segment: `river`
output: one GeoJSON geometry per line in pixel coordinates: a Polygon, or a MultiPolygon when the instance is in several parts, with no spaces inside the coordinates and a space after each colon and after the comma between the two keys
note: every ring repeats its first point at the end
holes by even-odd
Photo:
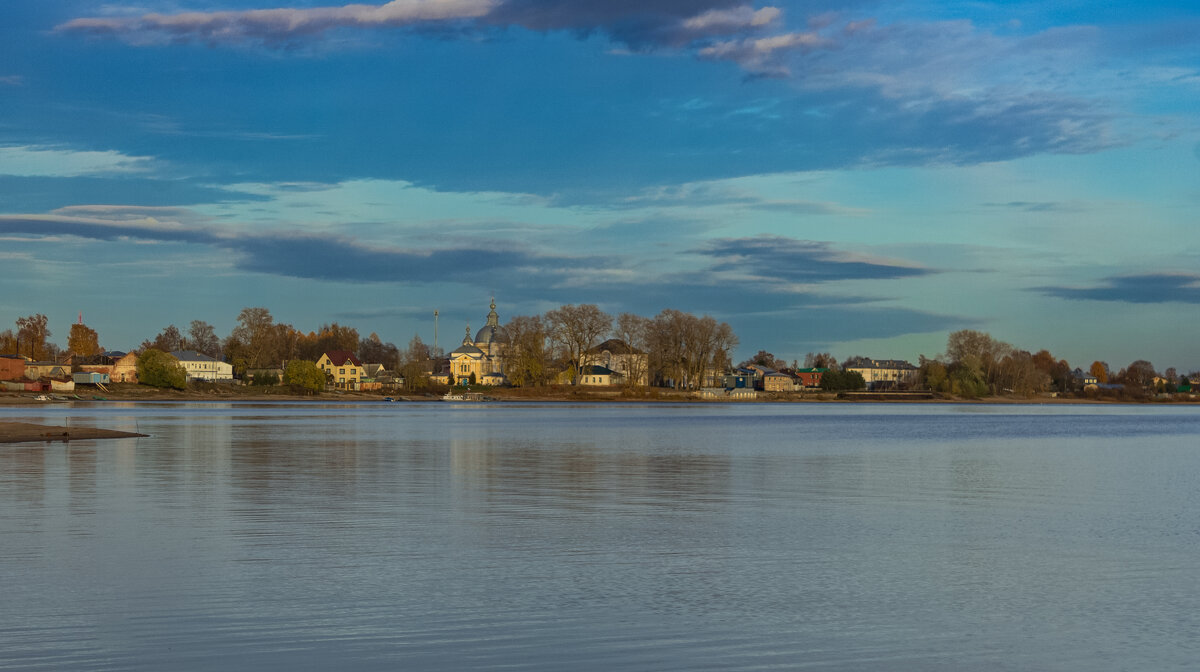
{"type": "Polygon", "coordinates": [[[0,670],[770,670],[1191,670],[1200,660],[1200,409],[1157,405],[777,404],[107,403],[0,408],[0,419],[141,431],[150,438],[0,446],[0,670]]]}

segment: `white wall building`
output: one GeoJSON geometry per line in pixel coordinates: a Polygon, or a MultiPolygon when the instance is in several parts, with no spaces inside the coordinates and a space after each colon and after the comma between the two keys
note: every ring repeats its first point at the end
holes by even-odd
{"type": "Polygon", "coordinates": [[[175,357],[185,369],[188,380],[215,381],[233,381],[233,368],[231,364],[217,360],[207,355],[194,351],[175,351],[170,354],[175,357]]]}

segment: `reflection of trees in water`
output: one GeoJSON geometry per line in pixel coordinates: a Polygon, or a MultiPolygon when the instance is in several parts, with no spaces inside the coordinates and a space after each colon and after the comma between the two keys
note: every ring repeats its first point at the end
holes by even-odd
{"type": "Polygon", "coordinates": [[[527,506],[536,515],[537,506],[579,508],[613,506],[640,507],[693,507],[722,499],[728,495],[731,478],[731,460],[729,456],[649,452],[644,448],[623,450],[618,447],[597,442],[568,441],[551,445],[529,443],[503,445],[479,439],[451,440],[451,465],[453,485],[462,497],[474,495],[489,504],[527,506]]]}

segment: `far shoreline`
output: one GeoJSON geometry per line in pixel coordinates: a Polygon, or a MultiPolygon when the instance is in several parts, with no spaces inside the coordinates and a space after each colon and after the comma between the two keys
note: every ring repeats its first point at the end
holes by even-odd
{"type": "MultiPolygon", "coordinates": [[[[1024,397],[992,396],[973,399],[946,397],[922,398],[841,398],[835,393],[760,393],[756,399],[717,399],[699,398],[694,392],[652,388],[644,392],[621,389],[584,388],[559,386],[534,390],[517,388],[495,389],[471,388],[488,396],[491,402],[516,403],[635,403],[736,404],[871,404],[1080,405],[1144,404],[1179,405],[1196,404],[1200,399],[1136,399],[1045,396],[1024,397]]],[[[121,384],[98,394],[77,393],[78,398],[69,397],[48,401],[36,399],[34,393],[8,392],[0,393],[0,407],[51,406],[67,403],[73,404],[100,405],[111,402],[226,402],[249,403],[263,402],[310,403],[379,403],[390,397],[395,403],[442,401],[440,393],[417,394],[362,392],[325,392],[318,395],[295,394],[283,389],[214,385],[180,391],[121,384]]]]}

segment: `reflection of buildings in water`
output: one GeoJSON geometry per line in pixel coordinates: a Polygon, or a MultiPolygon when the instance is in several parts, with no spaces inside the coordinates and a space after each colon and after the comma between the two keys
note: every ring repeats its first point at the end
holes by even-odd
{"type": "Polygon", "coordinates": [[[45,444],[10,444],[0,449],[0,501],[8,501],[31,504],[37,504],[44,501],[46,494],[47,463],[48,457],[45,444]]]}

